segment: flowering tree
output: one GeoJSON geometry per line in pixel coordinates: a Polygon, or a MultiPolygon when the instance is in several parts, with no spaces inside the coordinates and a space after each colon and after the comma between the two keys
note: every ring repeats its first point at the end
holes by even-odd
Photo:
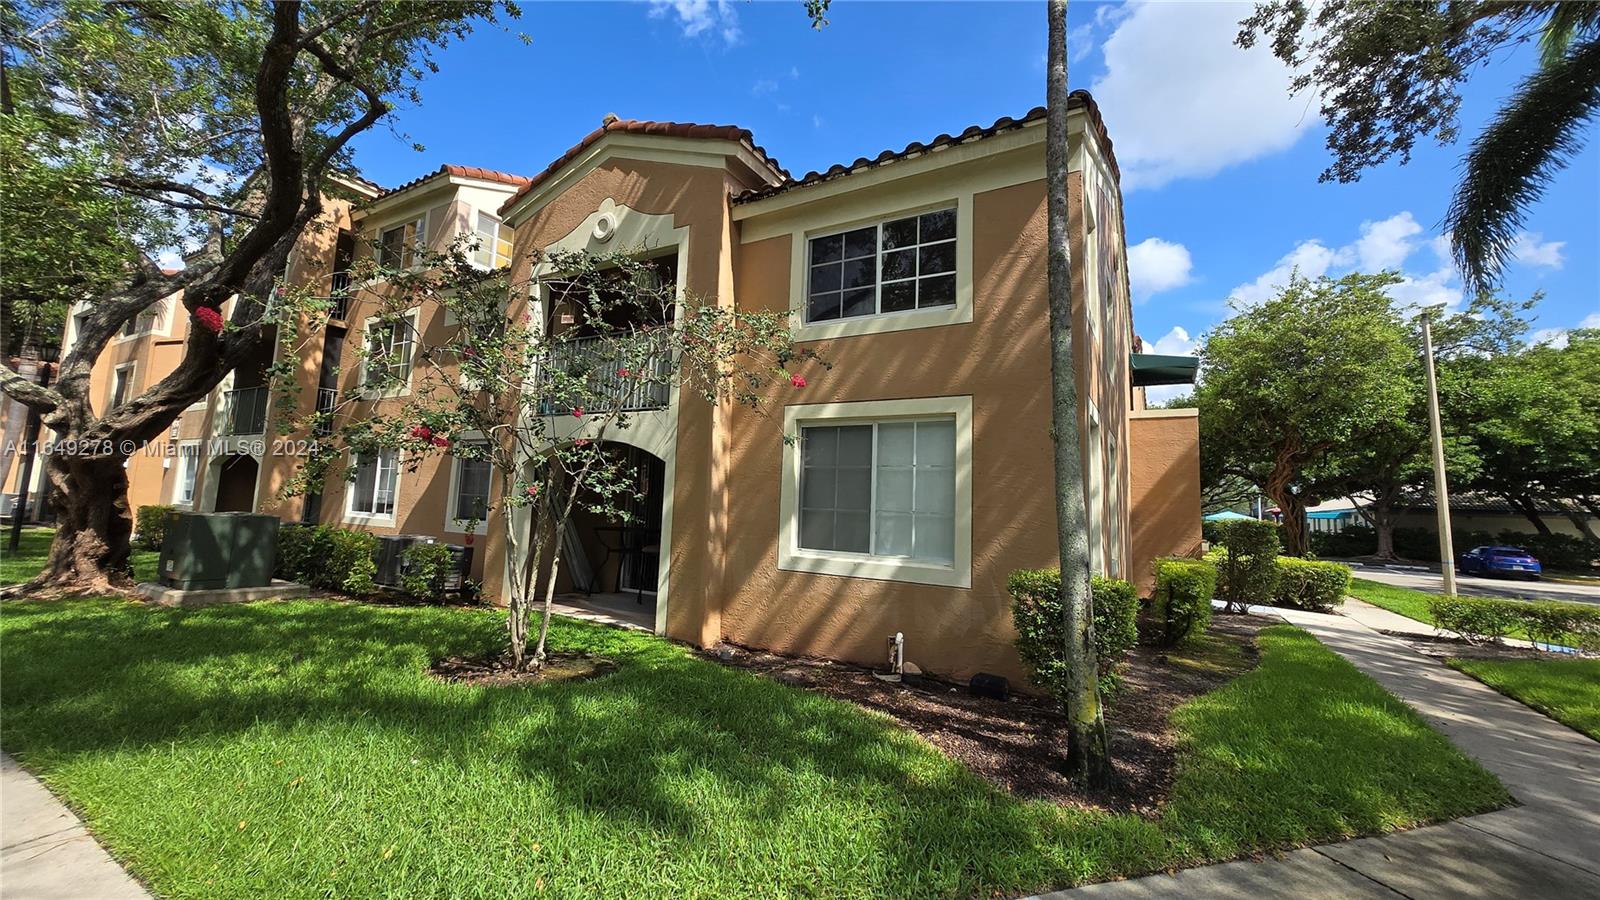
{"type": "MultiPolygon", "coordinates": [[[[550,611],[562,555],[561,537],[576,509],[627,524],[638,493],[633,470],[616,442],[644,410],[665,405],[681,389],[708,402],[758,406],[771,387],[804,388],[807,380],[795,368],[811,360],[826,368],[813,352],[792,346],[786,314],[742,312],[680,292],[660,262],[644,259],[648,248],[599,256],[576,251],[535,255],[526,280],[514,281],[507,270],[485,271],[471,264],[472,238],[463,238],[445,254],[426,254],[422,265],[405,270],[380,270],[371,261],[351,279],[378,308],[369,334],[408,330],[410,341],[371,341],[359,355],[366,372],[362,392],[297,424],[327,435],[286,490],[311,490],[332,474],[347,452],[398,451],[411,471],[427,456],[442,454],[489,463],[498,497],[482,514],[498,526],[511,561],[505,586],[511,659],[516,669],[538,669],[545,660],[550,611]],[[460,325],[444,341],[431,344],[415,323],[430,320],[429,310],[441,310],[460,325]],[[392,400],[364,401],[407,383],[409,394],[392,400]],[[531,613],[542,597],[537,635],[529,648],[531,613]],[[537,297],[520,316],[508,298],[537,297]],[[410,344],[410,360],[400,359],[393,348],[410,344]],[[353,417],[350,406],[379,404],[353,417]]],[[[326,300],[284,290],[284,315],[317,315],[326,300]]],[[[291,392],[293,380],[286,371],[274,381],[291,392]]]]}

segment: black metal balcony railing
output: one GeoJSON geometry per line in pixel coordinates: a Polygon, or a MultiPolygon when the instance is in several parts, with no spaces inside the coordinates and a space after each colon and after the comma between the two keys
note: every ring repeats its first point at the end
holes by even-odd
{"type": "Polygon", "coordinates": [[[269,396],[267,387],[259,386],[228,391],[224,394],[223,415],[227,435],[249,435],[264,434],[269,396]]]}
{"type": "Polygon", "coordinates": [[[332,320],[345,321],[348,312],[350,281],[350,275],[347,271],[333,272],[330,278],[330,291],[329,298],[331,303],[330,316],[332,320]]]}
{"type": "Polygon", "coordinates": [[[315,404],[315,412],[319,414],[313,429],[313,433],[318,436],[326,436],[332,433],[332,414],[337,405],[338,391],[333,388],[318,388],[315,404]]]}
{"type": "MultiPolygon", "coordinates": [[[[646,373],[631,372],[627,375],[620,374],[627,365],[620,353],[602,337],[575,339],[557,344],[552,353],[552,359],[547,369],[583,379],[582,399],[587,411],[604,412],[615,408],[624,411],[638,411],[666,408],[670,396],[670,363],[663,340],[661,352],[651,354],[646,373]]],[[[545,415],[563,415],[571,413],[576,398],[553,396],[550,388],[557,380],[547,371],[541,375],[541,412],[545,415]]]]}

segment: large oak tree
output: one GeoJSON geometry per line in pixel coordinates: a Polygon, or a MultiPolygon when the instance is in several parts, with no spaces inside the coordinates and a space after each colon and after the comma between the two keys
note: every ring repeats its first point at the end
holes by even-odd
{"type": "MultiPolygon", "coordinates": [[[[78,0],[22,4],[7,0],[0,9],[4,32],[4,170],[74,187],[40,227],[78,218],[117,226],[80,249],[82,281],[88,311],[51,387],[41,387],[0,363],[0,389],[40,415],[59,443],[91,452],[51,454],[46,468],[57,513],[57,532],[47,564],[28,590],[91,592],[125,587],[131,529],[124,464],[131,451],[152,440],[259,346],[269,325],[265,303],[300,236],[317,220],[336,174],[349,164],[350,140],[380,122],[401,102],[417,103],[416,83],[432,67],[431,52],[480,22],[518,10],[484,3],[406,4],[379,2],[89,2],[78,0]],[[191,327],[180,362],[170,374],[114,409],[96,409],[89,392],[93,364],[120,328],[156,301],[180,291],[185,312],[211,322],[225,302],[236,297],[226,328],[191,327]],[[156,261],[163,248],[193,246],[181,271],[166,270],[156,261]]],[[[18,194],[6,194],[9,228],[24,214],[18,194]]],[[[43,286],[46,272],[36,270],[31,283],[43,286]]]]}

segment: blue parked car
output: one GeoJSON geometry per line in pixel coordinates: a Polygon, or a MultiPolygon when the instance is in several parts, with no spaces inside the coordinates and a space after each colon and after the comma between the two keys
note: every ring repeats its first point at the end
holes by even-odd
{"type": "Polygon", "coordinates": [[[1457,570],[1464,574],[1473,574],[1485,576],[1500,575],[1527,577],[1535,580],[1539,579],[1542,571],[1541,563],[1524,549],[1504,546],[1481,546],[1457,557],[1457,570]]]}

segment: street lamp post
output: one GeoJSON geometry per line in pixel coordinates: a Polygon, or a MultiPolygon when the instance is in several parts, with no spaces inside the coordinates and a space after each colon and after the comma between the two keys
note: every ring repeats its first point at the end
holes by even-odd
{"type": "Polygon", "coordinates": [[[1431,337],[1431,310],[1424,309],[1421,318],[1423,341],[1423,352],[1428,400],[1440,553],[1445,595],[1450,596],[1456,595],[1456,584],[1449,501],[1433,349],[1431,337]]]}

